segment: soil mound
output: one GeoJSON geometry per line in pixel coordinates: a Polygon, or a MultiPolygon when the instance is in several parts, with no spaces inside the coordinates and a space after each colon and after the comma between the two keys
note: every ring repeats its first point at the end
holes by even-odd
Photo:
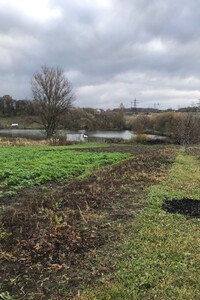
{"type": "Polygon", "coordinates": [[[171,200],[167,201],[162,205],[162,209],[170,213],[178,213],[182,214],[188,218],[200,218],[200,200],[184,199],[180,199],[182,200],[171,200]]]}

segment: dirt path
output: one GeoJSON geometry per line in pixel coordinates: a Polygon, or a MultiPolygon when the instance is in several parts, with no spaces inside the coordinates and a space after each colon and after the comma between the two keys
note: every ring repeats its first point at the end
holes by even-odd
{"type": "Polygon", "coordinates": [[[107,149],[90,149],[90,151],[128,151],[136,154],[134,158],[114,166],[106,168],[81,181],[76,180],[67,185],[60,185],[53,183],[39,188],[25,190],[11,201],[19,204],[11,207],[1,216],[2,230],[13,233],[3,241],[0,254],[2,262],[1,264],[2,288],[18,299],[70,299],[86,284],[93,284],[95,280],[113,269],[117,258],[120,254],[119,245],[126,237],[128,230],[128,222],[133,220],[137,212],[145,207],[146,188],[162,180],[174,160],[177,149],[169,147],[114,147],[107,149]]]}

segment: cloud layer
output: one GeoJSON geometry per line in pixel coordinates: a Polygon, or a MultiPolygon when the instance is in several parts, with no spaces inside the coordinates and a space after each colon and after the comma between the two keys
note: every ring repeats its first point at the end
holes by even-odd
{"type": "Polygon", "coordinates": [[[200,96],[200,11],[196,0],[179,0],[175,1],[147,0],[64,0],[0,0],[0,95],[9,94],[16,99],[32,98],[30,84],[32,75],[44,64],[62,67],[74,87],[76,98],[76,105],[82,107],[115,108],[122,103],[129,108],[132,101],[136,98],[140,107],[152,107],[156,105],[162,108],[185,106],[197,103],[200,96]]]}

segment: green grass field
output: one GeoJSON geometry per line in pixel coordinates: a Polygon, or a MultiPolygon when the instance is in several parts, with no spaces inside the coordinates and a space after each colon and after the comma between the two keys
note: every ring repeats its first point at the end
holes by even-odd
{"type": "Polygon", "coordinates": [[[123,254],[116,266],[114,273],[101,279],[101,284],[99,288],[88,291],[84,293],[81,299],[112,300],[148,300],[152,299],[163,300],[198,300],[200,293],[200,233],[199,229],[200,219],[186,219],[183,215],[167,213],[161,209],[163,202],[167,199],[169,200],[187,198],[200,200],[200,161],[194,157],[181,153],[177,158],[166,179],[160,184],[149,188],[147,200],[149,206],[139,214],[136,219],[130,225],[132,233],[127,239],[125,244],[121,246],[123,254]]]}
{"type": "Polygon", "coordinates": [[[98,153],[71,151],[66,147],[32,146],[26,147],[0,147],[0,197],[8,195],[10,196],[15,194],[19,190],[24,188],[43,184],[50,181],[69,181],[76,177],[82,178],[88,175],[93,171],[104,166],[116,163],[131,156],[130,154],[116,153],[98,153]]]}

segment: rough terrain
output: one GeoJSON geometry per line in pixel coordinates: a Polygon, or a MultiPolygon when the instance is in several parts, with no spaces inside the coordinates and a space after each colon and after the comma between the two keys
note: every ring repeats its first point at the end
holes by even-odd
{"type": "Polygon", "coordinates": [[[1,289],[7,295],[16,297],[12,299],[70,299],[79,294],[84,285],[92,284],[114,268],[117,258],[120,254],[120,243],[125,240],[129,230],[128,222],[133,220],[138,211],[145,208],[146,190],[148,186],[158,183],[163,179],[174,160],[177,151],[175,147],[161,146],[141,146],[135,147],[118,146],[112,147],[78,150],[82,151],[120,151],[133,153],[133,158],[113,166],[106,167],[83,180],[75,180],[69,184],[52,182],[47,185],[22,191],[12,198],[3,199],[2,204],[6,207],[1,216],[1,224],[2,230],[8,233],[7,237],[1,240],[1,289]]]}

